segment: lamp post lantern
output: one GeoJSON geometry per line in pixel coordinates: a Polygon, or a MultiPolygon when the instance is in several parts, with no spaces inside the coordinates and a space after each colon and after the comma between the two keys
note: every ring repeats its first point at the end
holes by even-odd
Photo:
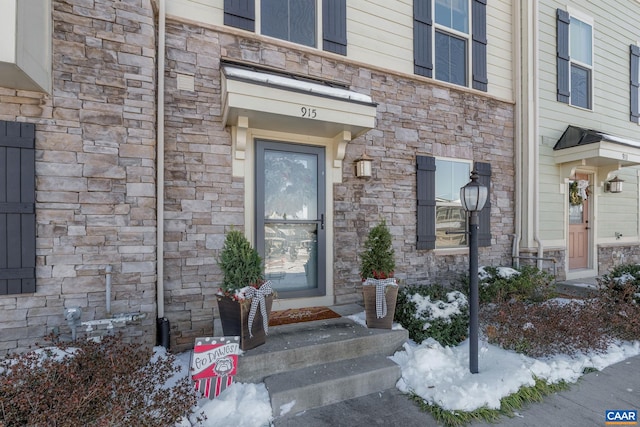
{"type": "Polygon", "coordinates": [[[469,218],[469,260],[470,296],[469,307],[470,313],[469,336],[470,345],[469,356],[469,364],[470,372],[474,374],[478,372],[478,320],[479,302],[478,279],[478,235],[479,223],[478,212],[482,210],[486,202],[488,192],[488,188],[478,182],[478,174],[474,167],[470,177],[471,181],[460,189],[460,199],[464,209],[468,212],[469,218]]]}

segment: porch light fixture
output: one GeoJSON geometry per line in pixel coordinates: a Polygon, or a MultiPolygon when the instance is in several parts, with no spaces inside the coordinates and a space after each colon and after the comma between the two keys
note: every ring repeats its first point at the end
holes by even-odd
{"type": "Polygon", "coordinates": [[[478,242],[479,220],[478,213],[485,205],[488,193],[488,188],[478,182],[478,174],[474,167],[470,177],[471,181],[460,189],[460,199],[463,207],[467,212],[469,216],[469,276],[470,280],[469,285],[470,289],[469,308],[470,319],[469,328],[469,369],[472,374],[478,373],[478,328],[479,322],[478,318],[479,306],[478,273],[478,242]]]}
{"type": "Polygon", "coordinates": [[[622,183],[625,181],[620,179],[616,175],[614,178],[610,180],[605,182],[605,192],[616,193],[621,193],[622,191],[622,183]]]}
{"type": "Polygon", "coordinates": [[[372,177],[372,161],[373,159],[368,156],[364,153],[360,159],[356,160],[355,164],[356,166],[356,177],[372,177]]]}

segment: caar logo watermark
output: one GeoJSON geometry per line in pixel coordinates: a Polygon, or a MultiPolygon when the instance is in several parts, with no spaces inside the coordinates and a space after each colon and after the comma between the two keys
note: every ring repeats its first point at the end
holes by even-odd
{"type": "Polygon", "coordinates": [[[623,425],[627,426],[634,425],[638,425],[637,410],[605,410],[605,425],[623,425]]]}

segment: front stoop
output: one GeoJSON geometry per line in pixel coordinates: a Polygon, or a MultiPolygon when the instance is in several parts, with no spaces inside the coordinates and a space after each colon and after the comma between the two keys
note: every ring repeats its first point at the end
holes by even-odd
{"type": "Polygon", "coordinates": [[[341,318],[271,327],[265,344],[246,352],[238,360],[238,374],[234,377],[237,382],[264,382],[269,392],[274,416],[299,413],[308,409],[324,406],[393,388],[401,375],[400,367],[387,358],[401,348],[408,339],[408,332],[403,330],[370,329],[342,316],[341,318]]]}
{"type": "Polygon", "coordinates": [[[279,417],[289,413],[294,414],[310,409],[324,406],[367,395],[394,387],[401,375],[401,368],[386,356],[378,355],[373,355],[324,364],[305,368],[271,376],[265,379],[265,384],[270,395],[272,410],[275,417],[279,417]]]}

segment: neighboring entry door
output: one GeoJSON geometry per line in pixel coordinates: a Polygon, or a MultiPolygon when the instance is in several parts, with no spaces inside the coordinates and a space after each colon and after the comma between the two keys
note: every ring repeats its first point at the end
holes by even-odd
{"type": "Polygon", "coordinates": [[[265,262],[265,277],[271,281],[280,298],[324,296],[326,292],[325,273],[325,164],[325,148],[321,147],[257,140],[256,148],[256,247],[265,262]]]}
{"type": "Polygon", "coordinates": [[[582,174],[576,174],[575,180],[570,181],[569,202],[569,270],[589,268],[589,233],[590,229],[589,218],[589,202],[588,198],[580,197],[580,184],[588,181],[588,175],[582,174]],[[573,190],[571,186],[574,186],[573,190]]]}

